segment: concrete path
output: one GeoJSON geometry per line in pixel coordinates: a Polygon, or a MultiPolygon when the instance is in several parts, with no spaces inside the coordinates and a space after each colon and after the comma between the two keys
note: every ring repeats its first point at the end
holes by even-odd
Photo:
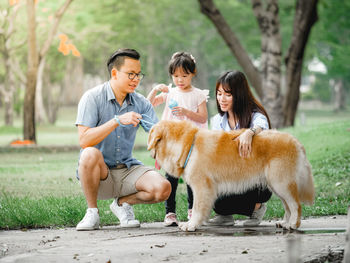
{"type": "Polygon", "coordinates": [[[118,226],[103,227],[96,231],[77,232],[74,228],[54,229],[42,229],[23,231],[0,231],[0,262],[142,262],[217,262],[221,263],[228,262],[288,262],[288,252],[287,243],[291,240],[299,240],[300,249],[299,256],[302,262],[310,262],[317,257],[344,250],[345,244],[345,232],[347,225],[347,216],[334,216],[330,217],[310,218],[302,221],[301,227],[297,233],[288,233],[274,227],[274,221],[263,221],[260,227],[244,228],[241,221],[235,221],[238,223],[233,227],[209,227],[205,226],[193,233],[182,232],[176,227],[163,227],[162,223],[145,223],[136,229],[122,229],[118,226]]]}

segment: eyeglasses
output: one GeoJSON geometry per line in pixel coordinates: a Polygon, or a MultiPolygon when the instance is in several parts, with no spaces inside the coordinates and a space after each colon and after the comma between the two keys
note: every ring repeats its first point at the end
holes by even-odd
{"type": "Polygon", "coordinates": [[[133,79],[137,78],[137,80],[141,80],[143,79],[145,75],[142,73],[132,73],[120,71],[121,72],[127,74],[128,74],[128,78],[131,80],[135,80],[133,79]]]}

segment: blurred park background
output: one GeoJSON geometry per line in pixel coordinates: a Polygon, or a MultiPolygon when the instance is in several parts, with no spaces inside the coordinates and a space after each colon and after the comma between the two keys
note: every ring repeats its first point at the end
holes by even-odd
{"type": "MultiPolygon", "coordinates": [[[[198,74],[194,80],[195,87],[211,90],[208,103],[209,118],[216,114],[215,95],[215,82],[219,75],[229,69],[241,70],[246,74],[255,95],[268,111],[274,127],[292,133],[304,144],[313,167],[319,199],[316,210],[308,210],[307,215],[316,215],[346,213],[349,202],[350,148],[350,65],[350,1],[336,0],[214,0],[105,0],[95,1],[73,0],[0,0],[0,222],[0,228],[67,224],[74,225],[84,213],[85,205],[81,190],[74,177],[79,150],[75,119],[78,102],[85,91],[108,80],[106,61],[115,50],[122,47],[133,48],[141,53],[142,70],[146,75],[136,91],[146,96],[156,83],[172,83],[167,71],[168,60],[175,51],[188,51],[196,58],[198,74]],[[37,216],[43,220],[37,221],[28,207],[36,207],[37,216]],[[35,145],[24,147],[19,146],[26,139],[35,145]]],[[[135,156],[146,164],[154,165],[145,149],[147,134],[140,130],[137,138],[135,156]]],[[[271,217],[282,216],[283,209],[276,199],[276,206],[270,206],[267,214],[271,217]]],[[[159,205],[158,209],[148,209],[157,216],[144,216],[146,220],[163,220],[163,207],[159,205]]],[[[186,198],[184,193],[180,198],[180,209],[186,212],[186,198]]],[[[107,203],[105,204],[106,216],[110,216],[107,203]]],[[[160,106],[157,110],[159,118],[162,111],[160,106]]]]}
{"type": "Polygon", "coordinates": [[[135,48],[142,54],[142,69],[146,76],[137,91],[146,95],[155,83],[171,83],[167,70],[167,63],[174,52],[182,50],[192,53],[197,60],[198,74],[194,83],[198,88],[210,90],[209,117],[215,115],[215,82],[220,74],[229,69],[236,69],[245,72],[256,95],[266,107],[275,127],[294,126],[299,109],[320,109],[338,112],[345,111],[349,105],[350,77],[350,22],[347,16],[350,10],[350,1],[333,0],[292,1],[222,0],[211,1],[203,0],[180,0],[176,1],[130,0],[126,1],[110,0],[93,1],[73,0],[50,1],[46,0],[0,0],[1,19],[0,24],[0,99],[1,127],[5,126],[19,138],[41,141],[40,135],[35,134],[37,126],[48,124],[59,125],[59,117],[68,114],[75,115],[75,109],[83,92],[109,79],[106,64],[107,58],[117,49],[123,47],[135,48]]]}

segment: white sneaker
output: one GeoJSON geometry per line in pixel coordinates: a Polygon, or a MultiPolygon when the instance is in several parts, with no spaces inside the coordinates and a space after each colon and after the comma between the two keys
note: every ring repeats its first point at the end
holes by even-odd
{"type": "Polygon", "coordinates": [[[222,215],[216,214],[214,218],[208,220],[208,221],[204,223],[204,225],[213,226],[233,226],[234,224],[234,220],[232,215],[222,215]]]}
{"type": "Polygon", "coordinates": [[[84,217],[78,224],[76,227],[77,232],[78,231],[91,230],[99,229],[99,225],[100,221],[98,210],[97,208],[88,208],[84,217]]]}
{"type": "Polygon", "coordinates": [[[164,223],[163,221],[164,226],[178,226],[178,224],[177,217],[175,213],[174,213],[171,212],[167,213],[164,219],[164,223]]]}
{"type": "Polygon", "coordinates": [[[129,228],[140,227],[140,222],[137,220],[135,218],[132,206],[127,203],[123,203],[120,207],[117,202],[119,202],[118,201],[117,197],[110,206],[111,211],[116,215],[120,222],[120,226],[124,228],[129,228]]]}
{"type": "Polygon", "coordinates": [[[258,226],[261,222],[264,216],[267,209],[267,206],[263,203],[262,203],[260,208],[252,213],[251,217],[243,223],[243,226],[247,226],[249,227],[254,226],[258,226]]]}

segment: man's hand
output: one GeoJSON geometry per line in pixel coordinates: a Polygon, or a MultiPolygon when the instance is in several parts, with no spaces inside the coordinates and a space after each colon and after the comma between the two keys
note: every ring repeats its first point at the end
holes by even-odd
{"type": "Polygon", "coordinates": [[[142,118],[142,117],[139,113],[133,112],[128,112],[124,114],[118,116],[120,123],[124,125],[133,125],[135,127],[139,124],[140,120],[138,120],[142,118]]]}

